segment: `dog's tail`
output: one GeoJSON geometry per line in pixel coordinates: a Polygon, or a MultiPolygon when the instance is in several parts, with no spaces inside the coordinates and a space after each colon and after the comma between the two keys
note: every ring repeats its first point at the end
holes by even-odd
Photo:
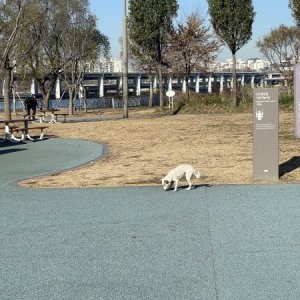
{"type": "Polygon", "coordinates": [[[194,168],[194,174],[197,179],[199,179],[201,175],[199,171],[196,171],[194,168]]]}

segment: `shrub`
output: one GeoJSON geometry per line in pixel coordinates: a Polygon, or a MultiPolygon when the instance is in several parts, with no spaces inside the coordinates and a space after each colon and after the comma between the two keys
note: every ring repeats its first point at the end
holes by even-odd
{"type": "Polygon", "coordinates": [[[279,100],[279,106],[281,110],[289,111],[293,111],[294,107],[294,95],[286,92],[284,93],[280,93],[279,100]]]}
{"type": "MultiPolygon", "coordinates": [[[[251,113],[253,105],[253,90],[251,86],[245,86],[241,87],[238,93],[239,101],[239,107],[232,107],[232,101],[230,92],[225,92],[222,94],[207,94],[191,93],[189,99],[183,94],[176,99],[173,114],[182,113],[212,113],[247,112],[251,113]]],[[[279,90],[279,104],[280,110],[289,111],[293,111],[294,107],[294,95],[285,91],[279,90]]]]}

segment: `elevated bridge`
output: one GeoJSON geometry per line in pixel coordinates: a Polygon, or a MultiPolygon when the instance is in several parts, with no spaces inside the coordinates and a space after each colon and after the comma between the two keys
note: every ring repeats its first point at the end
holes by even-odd
{"type": "MultiPolygon", "coordinates": [[[[166,75],[163,76],[163,81],[164,89],[167,90],[173,89],[174,90],[185,92],[187,91],[187,86],[191,90],[197,93],[203,93],[222,92],[231,89],[232,77],[232,72],[212,72],[210,73],[192,73],[187,83],[183,78],[166,75]]],[[[122,89],[122,73],[87,73],[84,75],[83,86],[87,93],[87,97],[103,97],[109,94],[118,94],[122,89]]],[[[242,86],[251,85],[252,87],[273,85],[283,81],[279,73],[255,72],[237,72],[237,78],[238,84],[242,86]]],[[[128,90],[138,96],[144,91],[149,90],[151,83],[155,92],[159,87],[157,77],[153,76],[153,80],[150,84],[149,76],[147,73],[141,72],[133,72],[128,74],[128,90]]]]}

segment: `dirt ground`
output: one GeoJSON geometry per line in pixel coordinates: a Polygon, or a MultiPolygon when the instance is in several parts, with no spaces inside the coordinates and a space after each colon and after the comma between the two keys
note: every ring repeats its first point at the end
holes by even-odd
{"type": "MultiPolygon", "coordinates": [[[[109,150],[109,155],[77,168],[48,176],[31,179],[23,182],[22,185],[36,187],[112,187],[123,186],[160,185],[160,180],[171,168],[181,163],[190,163],[202,173],[201,179],[193,179],[194,184],[248,184],[255,183],[252,178],[252,114],[246,113],[182,115],[157,117],[152,110],[129,111],[129,119],[105,120],[105,114],[96,122],[85,122],[50,124],[45,134],[65,138],[84,139],[106,144],[109,150]]],[[[280,183],[300,183],[300,141],[294,137],[294,113],[280,112],[280,183]]]]}

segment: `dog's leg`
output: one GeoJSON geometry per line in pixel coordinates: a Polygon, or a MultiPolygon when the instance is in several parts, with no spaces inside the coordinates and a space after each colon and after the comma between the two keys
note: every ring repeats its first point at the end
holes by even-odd
{"type": "Polygon", "coordinates": [[[189,187],[185,190],[189,190],[187,191],[191,190],[192,184],[191,180],[192,174],[193,173],[188,172],[190,173],[186,173],[186,179],[189,185],[189,187]]]}
{"type": "Polygon", "coordinates": [[[189,190],[187,191],[191,190],[192,182],[191,183],[191,178],[187,176],[186,179],[189,185],[189,187],[185,190],[189,190]]]}
{"type": "Polygon", "coordinates": [[[176,180],[175,183],[174,191],[177,191],[177,188],[179,180],[176,180]]]}
{"type": "Polygon", "coordinates": [[[187,191],[191,190],[192,183],[190,179],[186,180],[188,181],[189,187],[185,190],[189,190],[187,191]]]}

